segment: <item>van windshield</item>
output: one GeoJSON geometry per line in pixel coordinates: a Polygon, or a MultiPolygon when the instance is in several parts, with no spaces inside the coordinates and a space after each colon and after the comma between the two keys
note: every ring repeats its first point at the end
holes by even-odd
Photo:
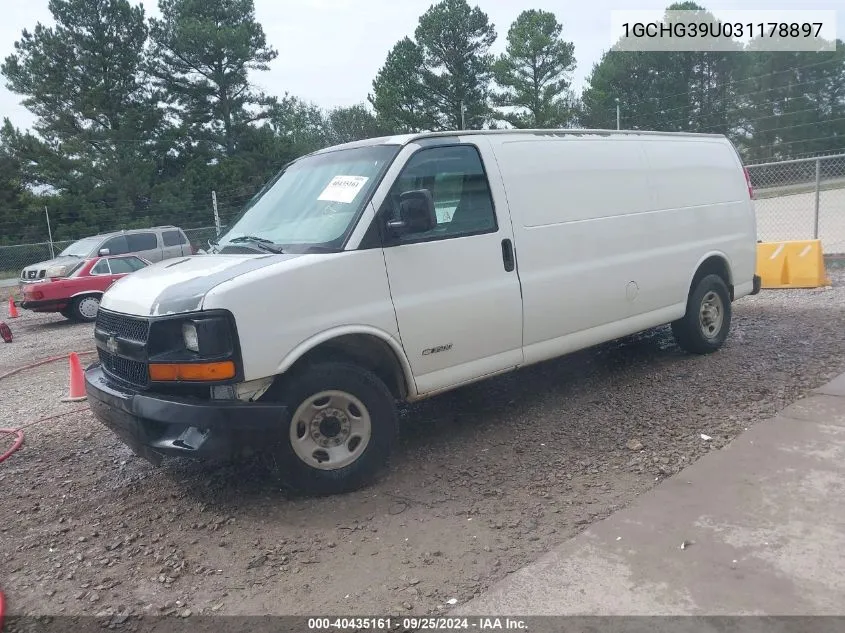
{"type": "Polygon", "coordinates": [[[98,237],[92,237],[90,238],[85,238],[70,245],[61,252],[59,256],[87,257],[97,246],[101,239],[98,237]]]}
{"type": "Polygon", "coordinates": [[[339,249],[380,178],[400,149],[393,145],[373,146],[339,150],[303,158],[290,165],[265,186],[245,208],[221,238],[214,249],[218,252],[229,245],[248,248],[261,243],[274,245],[288,252],[301,252],[333,250],[339,249]]]}

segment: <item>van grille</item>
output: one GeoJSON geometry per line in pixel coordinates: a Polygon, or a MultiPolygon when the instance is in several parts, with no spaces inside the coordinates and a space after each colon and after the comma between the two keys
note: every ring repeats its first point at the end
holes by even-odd
{"type": "Polygon", "coordinates": [[[119,338],[146,344],[149,333],[149,321],[145,319],[137,318],[110,312],[99,309],[97,315],[95,327],[99,331],[113,335],[119,338]]]}
{"type": "Polygon", "coordinates": [[[102,349],[98,349],[99,359],[104,370],[115,377],[128,383],[141,387],[147,386],[149,381],[149,376],[146,363],[137,361],[114,355],[102,349]]]}

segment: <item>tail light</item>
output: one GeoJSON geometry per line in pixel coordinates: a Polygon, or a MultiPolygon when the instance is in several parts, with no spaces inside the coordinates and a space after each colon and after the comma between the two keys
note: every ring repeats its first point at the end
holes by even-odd
{"type": "Polygon", "coordinates": [[[752,185],[749,172],[747,167],[743,167],[743,170],[748,190],[749,198],[752,199],[754,198],[754,194],[752,185]]]}

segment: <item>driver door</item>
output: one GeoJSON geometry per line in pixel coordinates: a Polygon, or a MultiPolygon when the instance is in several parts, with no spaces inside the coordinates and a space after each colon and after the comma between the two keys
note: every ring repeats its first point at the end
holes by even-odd
{"type": "Polygon", "coordinates": [[[398,202],[402,193],[426,189],[432,194],[437,218],[437,225],[427,232],[398,235],[385,234],[384,251],[387,272],[402,343],[414,373],[419,393],[430,393],[515,367],[522,363],[522,300],[512,243],[513,235],[506,208],[496,209],[479,149],[473,144],[422,148],[409,159],[382,206],[380,216],[384,222],[398,218],[398,202]]]}

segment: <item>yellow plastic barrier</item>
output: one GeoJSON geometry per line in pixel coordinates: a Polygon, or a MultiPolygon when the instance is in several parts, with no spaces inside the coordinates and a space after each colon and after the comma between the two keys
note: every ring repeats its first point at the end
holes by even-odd
{"type": "Polygon", "coordinates": [[[815,288],[829,285],[831,280],[827,279],[821,243],[820,239],[803,241],[767,242],[757,243],[757,274],[761,276],[761,288],[815,288]]]}

